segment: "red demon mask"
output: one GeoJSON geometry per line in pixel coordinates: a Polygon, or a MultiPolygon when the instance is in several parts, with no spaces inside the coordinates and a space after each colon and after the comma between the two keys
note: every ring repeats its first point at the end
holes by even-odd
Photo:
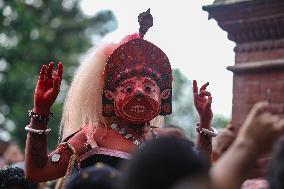
{"type": "MultiPolygon", "coordinates": [[[[109,117],[115,115],[133,123],[144,123],[149,121],[158,115],[167,115],[171,114],[172,108],[171,102],[172,92],[172,72],[169,60],[164,52],[159,48],[153,44],[141,38],[145,35],[140,33],[140,37],[129,40],[121,45],[111,53],[107,60],[103,76],[104,84],[102,97],[103,101],[103,115],[109,117]]],[[[144,28],[142,31],[149,30],[144,28]]],[[[141,21],[141,14],[139,18],[141,21]]]]}

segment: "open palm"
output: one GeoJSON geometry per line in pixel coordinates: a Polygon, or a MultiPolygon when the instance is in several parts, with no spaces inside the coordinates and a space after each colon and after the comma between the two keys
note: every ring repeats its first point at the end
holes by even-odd
{"type": "Polygon", "coordinates": [[[63,72],[63,65],[60,61],[58,64],[58,69],[53,71],[54,65],[52,61],[48,66],[44,65],[42,66],[37,84],[34,95],[34,110],[37,114],[42,115],[47,115],[50,113],[50,109],[55,100],[58,95],[60,90],[60,86],[62,78],[63,72]]]}

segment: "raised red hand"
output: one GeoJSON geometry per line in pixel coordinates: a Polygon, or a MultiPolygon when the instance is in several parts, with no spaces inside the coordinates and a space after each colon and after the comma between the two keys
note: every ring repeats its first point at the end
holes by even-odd
{"type": "Polygon", "coordinates": [[[52,105],[56,99],[58,95],[60,90],[60,86],[62,78],[63,72],[63,65],[60,61],[58,64],[58,69],[53,71],[54,65],[52,61],[48,66],[44,65],[42,66],[37,84],[34,95],[34,111],[36,114],[43,115],[47,115],[50,113],[50,109],[52,105]]]}
{"type": "Polygon", "coordinates": [[[200,117],[200,127],[206,128],[210,129],[211,125],[210,126],[213,115],[211,108],[212,100],[211,93],[206,90],[206,89],[209,84],[209,82],[205,83],[200,89],[198,93],[198,88],[196,80],[193,80],[193,88],[194,100],[194,104],[198,113],[200,117]]]}

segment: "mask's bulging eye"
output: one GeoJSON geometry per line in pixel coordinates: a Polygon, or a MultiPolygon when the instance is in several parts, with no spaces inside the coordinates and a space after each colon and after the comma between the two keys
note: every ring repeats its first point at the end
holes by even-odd
{"type": "Polygon", "coordinates": [[[154,89],[151,85],[147,84],[145,85],[144,86],[144,91],[149,94],[155,91],[154,90],[154,89]]]}
{"type": "Polygon", "coordinates": [[[133,86],[129,85],[124,88],[124,92],[127,94],[131,94],[133,91],[133,86]]]}

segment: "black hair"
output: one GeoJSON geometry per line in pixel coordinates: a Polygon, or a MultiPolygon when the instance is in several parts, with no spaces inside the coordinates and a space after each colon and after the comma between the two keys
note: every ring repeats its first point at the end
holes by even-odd
{"type": "Polygon", "coordinates": [[[80,189],[78,188],[91,189],[95,188],[98,189],[118,189],[120,174],[115,168],[109,166],[102,163],[98,163],[94,166],[83,169],[76,173],[72,175],[66,185],[65,189],[80,189]]]}
{"type": "Polygon", "coordinates": [[[273,151],[273,156],[268,169],[268,174],[267,179],[269,183],[271,189],[283,189],[284,187],[284,140],[281,140],[277,146],[274,152],[273,151]]]}
{"type": "Polygon", "coordinates": [[[133,158],[126,167],[123,176],[123,184],[122,188],[127,189],[166,189],[172,187],[183,179],[187,178],[188,179],[198,176],[208,176],[208,173],[210,166],[209,162],[195,150],[190,141],[183,139],[179,139],[175,137],[161,137],[148,143],[140,149],[135,153],[133,158]]]}
{"type": "Polygon", "coordinates": [[[38,184],[29,182],[25,179],[24,171],[21,169],[17,167],[9,167],[0,170],[0,189],[9,189],[10,187],[17,186],[26,189],[36,189],[38,184]]]}

